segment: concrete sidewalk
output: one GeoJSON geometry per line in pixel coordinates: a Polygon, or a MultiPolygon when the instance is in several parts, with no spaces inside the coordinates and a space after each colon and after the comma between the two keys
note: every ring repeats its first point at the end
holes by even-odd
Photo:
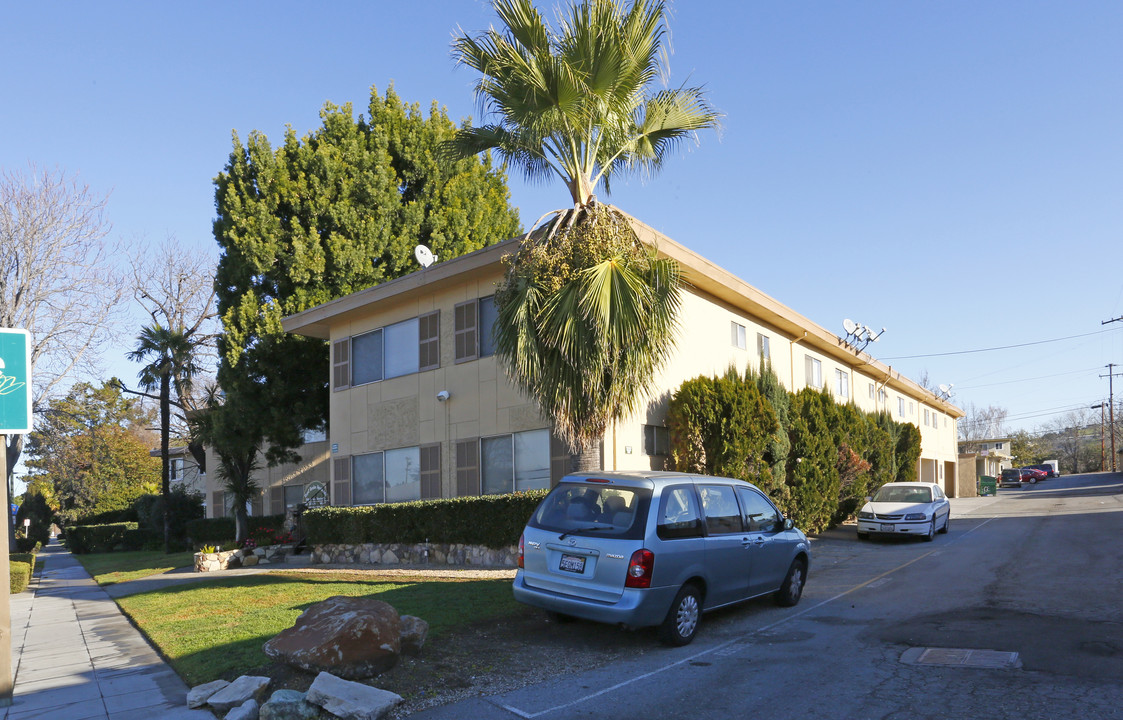
{"type": "Polygon", "coordinates": [[[210,711],[186,709],[187,687],[124,616],[111,598],[93,580],[71,553],[54,541],[39,554],[45,565],[28,590],[11,597],[12,643],[12,666],[15,680],[13,705],[0,710],[0,720],[150,720],[153,716],[166,720],[214,720],[210,711]]]}

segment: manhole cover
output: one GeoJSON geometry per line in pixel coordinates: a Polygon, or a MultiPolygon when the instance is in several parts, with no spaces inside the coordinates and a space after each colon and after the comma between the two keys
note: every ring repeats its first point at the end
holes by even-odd
{"type": "Polygon", "coordinates": [[[907,650],[902,656],[901,661],[907,664],[994,669],[1006,669],[1020,667],[1018,652],[953,648],[932,648],[918,647],[907,650]]]}

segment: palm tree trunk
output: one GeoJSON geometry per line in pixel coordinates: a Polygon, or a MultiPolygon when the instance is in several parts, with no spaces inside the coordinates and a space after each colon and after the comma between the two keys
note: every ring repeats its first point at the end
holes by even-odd
{"type": "Polygon", "coordinates": [[[161,487],[163,503],[164,553],[170,553],[170,483],[169,479],[170,471],[169,437],[170,433],[170,380],[169,373],[161,374],[160,401],[162,481],[161,487]]]}
{"type": "Polygon", "coordinates": [[[601,453],[600,440],[589,443],[577,453],[570,454],[570,472],[577,473],[582,473],[598,471],[603,469],[601,453]]]}

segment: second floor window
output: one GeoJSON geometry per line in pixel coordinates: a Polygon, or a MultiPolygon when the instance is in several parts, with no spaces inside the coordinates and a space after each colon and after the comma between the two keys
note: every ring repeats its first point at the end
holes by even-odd
{"type": "Polygon", "coordinates": [[[840,398],[849,398],[849,384],[848,373],[836,368],[835,373],[836,395],[840,398]]]}
{"type": "Polygon", "coordinates": [[[805,356],[805,368],[806,380],[805,384],[809,387],[820,389],[823,387],[821,361],[810,356],[805,356]]]}

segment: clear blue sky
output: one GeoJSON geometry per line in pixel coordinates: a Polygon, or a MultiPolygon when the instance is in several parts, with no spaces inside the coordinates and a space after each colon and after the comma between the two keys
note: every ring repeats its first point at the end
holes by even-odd
{"type": "MultiPolygon", "coordinates": [[[[838,334],[845,316],[886,331],[873,353],[913,378],[926,370],[934,383],[955,383],[955,403],[1005,406],[1015,428],[1042,425],[1062,410],[1094,404],[1107,396],[1106,363],[1123,363],[1123,321],[1103,328],[1100,321],[1123,315],[1123,2],[1047,2],[686,2],[673,4],[671,84],[704,84],[724,117],[723,130],[670,160],[660,176],[618,183],[610,201],[838,334]],[[1099,334],[1026,348],[946,357],[894,358],[1026,343],[1087,333],[1099,334]]],[[[243,138],[255,128],[277,141],[288,123],[302,135],[318,125],[318,111],[326,100],[364,111],[371,84],[382,90],[391,82],[407,101],[444,104],[455,121],[478,113],[471,90],[474,74],[450,61],[449,42],[457,25],[475,33],[494,21],[489,6],[478,0],[428,0],[408,3],[341,2],[23,3],[6,7],[0,32],[0,167],[59,166],[106,194],[115,237],[131,242],[170,235],[212,253],[213,179],[227,161],[233,129],[243,138]]],[[[568,201],[560,184],[530,187],[512,176],[512,195],[525,224],[568,201]]],[[[136,369],[110,350],[106,370],[132,380],[136,369]]]]}

